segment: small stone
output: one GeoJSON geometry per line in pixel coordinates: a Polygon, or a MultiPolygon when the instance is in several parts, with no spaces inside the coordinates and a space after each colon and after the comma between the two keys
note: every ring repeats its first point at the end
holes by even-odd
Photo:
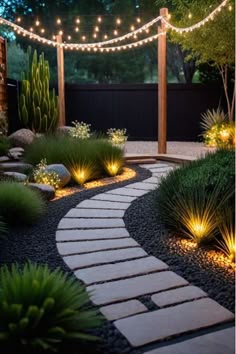
{"type": "Polygon", "coordinates": [[[197,298],[207,297],[207,294],[199,288],[194,286],[187,286],[185,287],[176,289],[165,292],[162,292],[158,294],[156,294],[152,296],[152,300],[157,306],[162,307],[175,304],[186,301],[190,300],[199,299],[197,298]]]}
{"type": "Polygon", "coordinates": [[[3,162],[5,163],[0,163],[0,171],[13,172],[17,172],[24,173],[26,171],[34,169],[32,168],[34,167],[30,164],[21,162],[3,162]]]}
{"type": "Polygon", "coordinates": [[[58,176],[60,180],[59,188],[63,188],[64,187],[69,183],[71,179],[71,175],[67,168],[62,164],[51,164],[47,166],[45,170],[51,172],[55,172],[58,176]]]}
{"type": "Polygon", "coordinates": [[[11,159],[7,156],[0,156],[0,163],[11,161],[9,160],[11,159]]]}
{"type": "Polygon", "coordinates": [[[112,228],[125,227],[125,225],[123,219],[119,219],[117,218],[113,219],[109,218],[105,219],[106,218],[95,218],[91,219],[79,218],[63,218],[60,222],[58,226],[58,229],[83,229],[104,228],[112,228]]]}
{"type": "Polygon", "coordinates": [[[25,182],[27,179],[27,175],[23,174],[24,173],[14,172],[4,172],[3,175],[6,176],[15,181],[21,182],[25,182]]]}
{"type": "Polygon", "coordinates": [[[55,191],[53,187],[48,185],[43,184],[29,183],[26,185],[31,188],[38,191],[46,201],[48,201],[52,200],[55,196],[55,191]]]}
{"type": "Polygon", "coordinates": [[[80,241],[89,240],[109,239],[124,238],[129,237],[129,235],[128,231],[124,228],[113,228],[111,229],[93,229],[85,230],[87,229],[71,230],[60,230],[56,232],[56,240],[59,241],[71,241],[82,240],[80,241]]]}
{"type": "Polygon", "coordinates": [[[138,243],[131,238],[121,238],[123,239],[109,240],[103,240],[76,242],[69,242],[57,243],[57,247],[60,254],[64,256],[65,255],[80,254],[99,251],[111,249],[119,249],[131,247],[135,247],[139,246],[138,243]]]}
{"type": "Polygon", "coordinates": [[[27,129],[20,129],[9,136],[8,139],[10,140],[11,144],[17,147],[21,147],[23,148],[29,145],[34,141],[35,137],[35,135],[31,130],[27,129]]]}
{"type": "Polygon", "coordinates": [[[146,312],[147,310],[146,306],[141,303],[140,301],[136,300],[131,300],[129,301],[120,303],[106,306],[100,308],[101,313],[110,321],[116,320],[122,318],[136,314],[146,312]]]}

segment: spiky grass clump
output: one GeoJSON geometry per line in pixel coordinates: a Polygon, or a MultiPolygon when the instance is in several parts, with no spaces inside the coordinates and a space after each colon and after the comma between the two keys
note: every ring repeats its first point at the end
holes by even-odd
{"type": "Polygon", "coordinates": [[[222,239],[217,238],[218,247],[231,261],[235,263],[236,259],[236,244],[235,225],[234,214],[232,210],[227,208],[225,208],[225,209],[221,214],[221,221],[219,224],[219,229],[222,239]]]}
{"type": "Polygon", "coordinates": [[[206,113],[202,114],[201,127],[206,131],[210,130],[214,125],[220,124],[226,121],[227,121],[227,114],[225,114],[223,110],[219,107],[218,106],[217,110],[212,109],[212,110],[207,109],[206,113]]]}
{"type": "Polygon", "coordinates": [[[100,162],[101,165],[104,170],[105,173],[110,176],[115,176],[121,172],[124,165],[124,153],[122,149],[118,147],[113,145],[109,142],[104,141],[101,145],[99,151],[98,150],[98,155],[100,162]]]}
{"type": "Polygon", "coordinates": [[[45,203],[42,198],[37,192],[32,190],[25,186],[16,182],[5,181],[0,183],[0,215],[3,219],[5,221],[10,224],[32,224],[38,220],[42,216],[45,211],[45,203]]]}
{"type": "Polygon", "coordinates": [[[11,350],[28,351],[37,349],[51,351],[56,351],[63,342],[70,340],[93,340],[98,339],[87,333],[88,330],[101,325],[101,317],[96,310],[89,307],[89,298],[85,288],[77,280],[70,278],[60,270],[51,271],[45,266],[27,263],[22,269],[17,265],[12,265],[10,269],[5,266],[0,269],[0,345],[3,346],[12,353],[11,350]]]}
{"type": "Polygon", "coordinates": [[[0,219],[0,238],[5,235],[7,231],[7,227],[5,223],[3,222],[1,218],[0,219]]]}

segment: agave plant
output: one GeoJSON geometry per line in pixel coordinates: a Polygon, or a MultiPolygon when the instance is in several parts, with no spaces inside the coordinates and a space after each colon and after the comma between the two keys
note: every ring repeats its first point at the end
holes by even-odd
{"type": "Polygon", "coordinates": [[[69,277],[59,270],[51,271],[45,266],[28,263],[26,263],[21,270],[18,265],[12,265],[9,269],[6,265],[0,269],[0,348],[4,347],[12,353],[14,348],[15,352],[27,350],[43,350],[56,351],[65,340],[94,340],[98,339],[87,332],[91,328],[99,326],[102,322],[102,318],[96,309],[89,308],[89,297],[84,286],[74,279],[69,277]]]}
{"type": "Polygon", "coordinates": [[[218,107],[217,110],[207,110],[207,112],[203,114],[202,115],[202,119],[200,124],[204,131],[207,131],[211,129],[214,125],[218,125],[224,122],[227,122],[228,120],[228,115],[224,113],[225,112],[218,107]]]}

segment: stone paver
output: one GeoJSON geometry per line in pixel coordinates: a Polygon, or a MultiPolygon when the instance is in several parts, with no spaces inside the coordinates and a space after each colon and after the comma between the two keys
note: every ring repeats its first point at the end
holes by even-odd
{"type": "Polygon", "coordinates": [[[121,195],[131,196],[138,197],[143,195],[147,193],[147,191],[140,190],[134,189],[128,187],[125,187],[116,189],[110,191],[110,194],[121,195]]]}
{"type": "Polygon", "coordinates": [[[109,210],[101,209],[87,209],[73,208],[75,209],[71,209],[65,216],[67,218],[71,217],[74,218],[122,218],[124,215],[125,211],[123,210],[119,210],[107,209],[109,210]]]}
{"type": "Polygon", "coordinates": [[[109,239],[124,238],[129,237],[129,235],[128,231],[124,228],[114,228],[110,229],[98,229],[88,230],[84,229],[80,230],[58,230],[56,233],[56,238],[57,242],[64,241],[76,241],[78,240],[83,241],[90,240],[109,239]]]}
{"type": "Polygon", "coordinates": [[[150,257],[144,258],[125,262],[113,264],[106,265],[80,270],[75,272],[76,277],[81,280],[87,285],[103,281],[113,280],[121,278],[139,275],[145,274],[156,271],[166,270],[168,267],[168,265],[152,256],[150,257]]]}
{"type": "Polygon", "coordinates": [[[66,255],[79,254],[99,251],[103,250],[114,249],[118,249],[131,247],[135,247],[139,246],[138,243],[131,238],[122,238],[124,239],[108,240],[92,241],[72,242],[68,242],[58,243],[57,246],[58,250],[61,255],[66,255]]]}
{"type": "Polygon", "coordinates": [[[83,229],[104,228],[113,228],[126,227],[122,218],[113,218],[115,219],[107,218],[97,218],[93,219],[79,218],[63,218],[58,225],[58,229],[79,229],[79,228],[83,229]]]}
{"type": "Polygon", "coordinates": [[[170,167],[169,165],[161,163],[157,163],[153,164],[141,164],[140,167],[150,170],[152,170],[154,168],[161,168],[170,167]]]}
{"type": "Polygon", "coordinates": [[[108,192],[105,193],[96,195],[90,199],[94,200],[92,199],[97,200],[113,201],[118,202],[124,202],[129,203],[135,200],[137,198],[135,197],[127,196],[123,196],[111,194],[108,192]]]}
{"type": "Polygon", "coordinates": [[[153,185],[149,183],[141,182],[139,183],[135,183],[128,186],[131,188],[137,189],[140,190],[145,190],[150,191],[156,188],[158,186],[154,185],[153,185]]]}
{"type": "Polygon", "coordinates": [[[154,168],[150,170],[152,173],[167,173],[173,170],[175,168],[171,167],[165,167],[161,168],[154,168]]]}
{"type": "Polygon", "coordinates": [[[143,305],[140,301],[136,300],[131,300],[129,301],[120,303],[101,307],[100,310],[103,315],[109,320],[111,321],[115,320],[129,316],[136,314],[145,312],[148,310],[145,305],[143,305]]]}
{"type": "Polygon", "coordinates": [[[193,300],[204,297],[207,297],[207,295],[204,291],[197,287],[193,286],[188,286],[186,287],[180,288],[157,294],[156,294],[152,296],[152,300],[157,306],[162,307],[179,303],[190,300],[193,300]]]}
{"type": "Polygon", "coordinates": [[[76,255],[63,257],[64,260],[67,265],[72,269],[87,267],[94,265],[110,263],[123,260],[139,258],[147,256],[147,254],[143,249],[139,247],[140,248],[132,248],[122,249],[107,251],[92,253],[85,254],[81,255],[76,255]]]}
{"type": "Polygon", "coordinates": [[[165,346],[161,348],[152,350],[144,353],[145,354],[235,354],[235,327],[229,328],[203,335],[178,343],[170,345],[165,346]]]}
{"type": "Polygon", "coordinates": [[[202,299],[159,310],[138,315],[116,321],[115,325],[121,333],[125,336],[132,346],[139,346],[166,338],[171,336],[180,334],[195,330],[212,326],[222,322],[229,321],[234,319],[234,315],[216,302],[208,298],[202,299]]]}
{"type": "Polygon", "coordinates": [[[187,285],[188,283],[186,280],[174,273],[169,271],[168,271],[145,275],[123,280],[120,280],[103,284],[89,286],[87,290],[92,291],[91,298],[94,303],[98,305],[106,304],[123,300],[131,299],[143,295],[153,293],[164,290],[180,286],[187,285]]]}
{"type": "Polygon", "coordinates": [[[153,184],[156,186],[159,184],[160,181],[161,180],[156,177],[151,177],[147,179],[143,182],[153,184]]]}
{"type": "Polygon", "coordinates": [[[82,208],[101,209],[112,209],[121,210],[125,210],[129,207],[131,203],[123,203],[107,201],[101,201],[89,199],[90,200],[86,200],[77,205],[78,208],[82,208]]]}

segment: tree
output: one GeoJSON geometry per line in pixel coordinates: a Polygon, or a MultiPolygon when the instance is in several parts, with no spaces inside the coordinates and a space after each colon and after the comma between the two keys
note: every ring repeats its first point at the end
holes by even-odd
{"type": "MultiPolygon", "coordinates": [[[[235,40],[234,36],[235,30],[234,20],[235,16],[234,11],[234,5],[232,0],[230,0],[226,8],[223,8],[221,12],[217,14],[213,20],[198,29],[183,35],[171,34],[172,40],[180,44],[184,50],[190,51],[189,58],[196,58],[198,64],[202,64],[206,63],[218,69],[222,79],[227,105],[228,116],[230,121],[233,120],[235,96],[235,89],[231,98],[230,96],[229,89],[229,77],[230,69],[234,68],[235,56],[235,40]]],[[[173,11],[172,22],[173,23],[180,27],[189,26],[201,20],[211,13],[219,4],[219,0],[173,0],[175,10],[173,11]]],[[[165,4],[168,4],[169,0],[164,0],[165,4]]]]}

